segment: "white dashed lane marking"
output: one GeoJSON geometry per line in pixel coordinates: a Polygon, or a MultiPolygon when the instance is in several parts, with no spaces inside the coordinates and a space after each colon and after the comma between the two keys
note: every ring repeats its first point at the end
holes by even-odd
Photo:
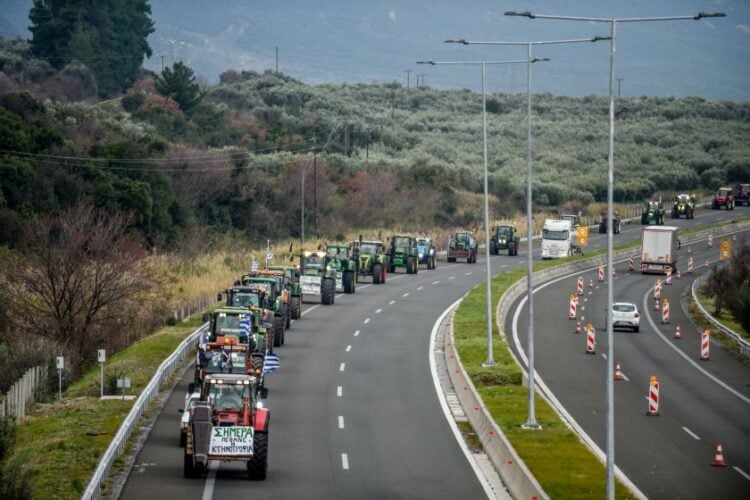
{"type": "Polygon", "coordinates": [[[421,290],[425,287],[421,286],[420,286],[416,289],[419,290],[421,290]]]}
{"type": "Polygon", "coordinates": [[[342,453],[341,457],[342,459],[342,466],[343,470],[349,470],[349,465],[348,456],[346,453],[342,453]]]}
{"type": "Polygon", "coordinates": [[[409,296],[409,292],[405,292],[407,293],[402,294],[402,297],[406,297],[409,296]]]}
{"type": "Polygon", "coordinates": [[[378,309],[374,312],[377,314],[378,314],[383,311],[382,310],[381,308],[378,309]]]}
{"type": "Polygon", "coordinates": [[[350,352],[352,348],[351,344],[350,346],[349,344],[346,348],[346,352],[350,352]]]}
{"type": "Polygon", "coordinates": [[[358,335],[359,337],[360,331],[361,330],[358,330],[354,332],[353,336],[357,337],[358,335]]]}
{"type": "Polygon", "coordinates": [[[393,305],[395,302],[395,300],[391,300],[390,302],[389,300],[389,305],[393,305]]]}
{"type": "Polygon", "coordinates": [[[342,386],[337,386],[337,397],[342,397],[343,394],[343,390],[342,386]]]}
{"type": "Polygon", "coordinates": [[[455,276],[451,276],[447,279],[451,280],[455,279],[455,276]]]}
{"type": "Polygon", "coordinates": [[[688,428],[683,426],[682,429],[690,436],[694,439],[696,440],[700,440],[700,437],[693,432],[689,429],[688,428]]]}
{"type": "Polygon", "coordinates": [[[345,370],[345,363],[341,363],[340,366],[339,370],[340,372],[344,372],[345,370]]]}
{"type": "Polygon", "coordinates": [[[364,324],[368,324],[370,322],[370,318],[366,318],[363,322],[364,324]]]}
{"type": "Polygon", "coordinates": [[[432,284],[435,285],[440,283],[440,282],[436,280],[437,281],[433,281],[432,284]]]}
{"type": "Polygon", "coordinates": [[[342,416],[338,416],[338,425],[339,429],[344,429],[344,417],[342,416]]]}

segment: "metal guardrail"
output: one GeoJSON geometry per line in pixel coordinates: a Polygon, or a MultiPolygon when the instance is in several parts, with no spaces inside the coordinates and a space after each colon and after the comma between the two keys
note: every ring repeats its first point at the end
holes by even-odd
{"type": "Polygon", "coordinates": [[[741,354],[747,357],[750,357],[750,343],[739,334],[731,329],[722,324],[712,315],[706,310],[698,299],[696,292],[697,288],[710,274],[705,274],[695,279],[691,287],[691,294],[694,301],[703,316],[716,328],[720,330],[727,335],[733,338],[739,347],[741,354]]]}
{"type": "Polygon", "coordinates": [[[208,327],[208,322],[187,337],[176,349],[172,354],[163,361],[152,378],[135,401],[133,406],[110,443],[107,449],[99,461],[88,485],[81,498],[85,500],[100,498],[102,485],[108,476],[114,462],[124,451],[129,438],[141,418],[158,394],[160,386],[176,371],[183,361],[196,347],[200,336],[208,327]]]}

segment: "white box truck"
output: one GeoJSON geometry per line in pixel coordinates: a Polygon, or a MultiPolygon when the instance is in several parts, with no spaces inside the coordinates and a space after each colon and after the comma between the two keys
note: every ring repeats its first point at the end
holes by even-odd
{"type": "Polygon", "coordinates": [[[541,244],[542,250],[542,259],[548,259],[566,257],[572,255],[572,242],[575,238],[572,228],[570,220],[559,220],[547,219],[544,224],[542,230],[542,240],[541,244]]]}
{"type": "Polygon", "coordinates": [[[668,269],[676,273],[677,265],[677,257],[676,253],[678,248],[677,234],[678,228],[673,226],[650,226],[642,228],[641,267],[641,272],[645,273],[666,274],[668,269]]]}

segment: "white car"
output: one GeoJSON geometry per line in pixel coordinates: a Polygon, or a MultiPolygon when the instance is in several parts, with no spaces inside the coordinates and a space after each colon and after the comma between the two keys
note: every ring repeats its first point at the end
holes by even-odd
{"type": "Polygon", "coordinates": [[[195,406],[195,403],[200,400],[200,392],[188,392],[186,395],[184,408],[179,410],[182,414],[180,422],[180,446],[184,447],[186,443],[188,424],[189,426],[190,417],[195,406]]]}
{"type": "Polygon", "coordinates": [[[639,332],[640,320],[640,315],[637,307],[634,303],[622,302],[617,302],[613,304],[613,311],[612,315],[613,323],[613,330],[617,328],[629,328],[636,332],[639,332]]]}

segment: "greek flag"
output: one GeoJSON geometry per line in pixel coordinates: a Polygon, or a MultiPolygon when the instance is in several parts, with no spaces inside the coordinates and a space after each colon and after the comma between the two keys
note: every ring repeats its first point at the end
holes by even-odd
{"type": "Polygon", "coordinates": [[[267,239],[267,246],[266,257],[266,261],[272,260],[273,258],[273,253],[271,252],[270,245],[270,239],[267,239]]]}
{"type": "Polygon", "coordinates": [[[251,325],[250,315],[243,315],[240,319],[240,325],[241,335],[249,337],[251,325]]]}
{"type": "Polygon", "coordinates": [[[251,268],[252,272],[254,272],[258,271],[259,268],[259,264],[253,255],[253,258],[251,268]]]}
{"type": "Polygon", "coordinates": [[[278,355],[266,351],[263,369],[263,376],[274,371],[280,367],[280,361],[278,355]]]}

